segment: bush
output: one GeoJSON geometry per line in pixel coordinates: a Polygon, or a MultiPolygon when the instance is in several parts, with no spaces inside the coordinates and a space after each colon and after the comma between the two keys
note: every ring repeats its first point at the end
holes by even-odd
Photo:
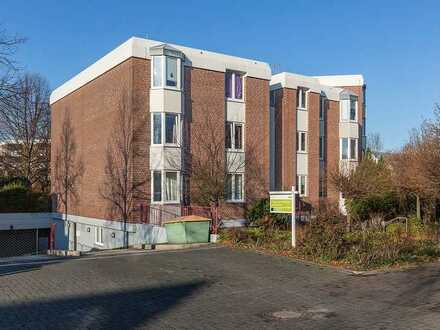
{"type": "Polygon", "coordinates": [[[20,181],[12,181],[0,187],[0,212],[4,213],[7,212],[46,212],[50,211],[50,199],[46,194],[33,192],[20,181]]]}
{"type": "Polygon", "coordinates": [[[348,198],[346,202],[347,208],[352,216],[359,221],[364,222],[368,220],[374,214],[380,214],[384,216],[384,218],[392,218],[398,215],[400,206],[400,202],[399,198],[397,194],[393,192],[386,192],[379,194],[373,194],[363,198],[349,199],[348,198]]]}
{"type": "Polygon", "coordinates": [[[259,226],[263,226],[266,228],[270,228],[271,230],[276,228],[283,229],[287,229],[289,222],[289,216],[287,215],[278,214],[270,213],[269,199],[261,199],[256,201],[247,208],[246,213],[246,217],[251,225],[259,226]]]}
{"type": "Polygon", "coordinates": [[[440,248],[438,242],[433,239],[437,234],[438,229],[425,226],[417,218],[410,218],[408,222],[408,233],[405,224],[398,223],[388,226],[386,231],[381,229],[359,230],[346,233],[344,220],[333,210],[330,210],[325,213],[318,214],[308,225],[298,225],[297,248],[291,249],[291,231],[261,226],[249,228],[240,228],[222,231],[221,239],[227,241],[235,245],[250,248],[264,249],[285,255],[292,255],[306,259],[328,263],[346,264],[355,269],[367,269],[402,263],[435,258],[440,257],[440,248]]]}

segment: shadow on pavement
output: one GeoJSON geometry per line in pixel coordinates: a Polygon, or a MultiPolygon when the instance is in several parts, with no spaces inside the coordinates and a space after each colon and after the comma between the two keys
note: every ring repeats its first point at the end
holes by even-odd
{"type": "Polygon", "coordinates": [[[168,311],[207,283],[203,281],[197,281],[177,285],[114,291],[110,292],[48,300],[28,301],[24,303],[5,305],[0,305],[0,329],[20,328],[71,329],[132,329],[146,326],[154,320],[158,320],[161,313],[168,311]]]}
{"type": "Polygon", "coordinates": [[[41,268],[41,265],[36,264],[36,265],[16,266],[10,266],[6,265],[0,267],[0,277],[3,276],[11,275],[33,271],[41,268]]]}

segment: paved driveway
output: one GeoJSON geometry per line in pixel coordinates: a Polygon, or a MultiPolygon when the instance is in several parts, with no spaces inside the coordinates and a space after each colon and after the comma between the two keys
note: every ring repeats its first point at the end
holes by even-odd
{"type": "Polygon", "coordinates": [[[0,266],[0,329],[19,328],[46,329],[50,328],[59,329],[127,329],[140,328],[163,329],[388,329],[440,329],[440,266],[427,266],[413,270],[365,277],[359,277],[336,271],[297,263],[284,258],[266,256],[247,251],[239,251],[226,248],[210,248],[189,251],[150,253],[85,258],[49,264],[37,264],[22,266],[0,266]]]}

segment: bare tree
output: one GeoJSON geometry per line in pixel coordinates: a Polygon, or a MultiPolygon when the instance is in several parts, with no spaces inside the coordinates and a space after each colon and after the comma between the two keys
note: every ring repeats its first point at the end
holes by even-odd
{"type": "Polygon", "coordinates": [[[18,46],[26,40],[17,36],[12,36],[8,34],[4,28],[0,25],[0,103],[6,100],[15,94],[15,84],[14,79],[17,69],[16,60],[14,59],[18,46]]]}
{"type": "Polygon", "coordinates": [[[381,137],[379,133],[375,132],[373,133],[369,133],[367,139],[367,151],[371,152],[376,156],[378,156],[383,150],[383,142],[381,137]]]}
{"type": "Polygon", "coordinates": [[[79,182],[84,172],[84,167],[82,161],[78,156],[78,151],[74,133],[68,109],[64,109],[64,118],[61,129],[59,141],[55,154],[53,192],[57,195],[58,199],[63,205],[65,219],[68,223],[68,213],[71,199],[75,201],[78,197],[78,192],[77,190],[79,182]]]}
{"type": "Polygon", "coordinates": [[[435,213],[435,203],[440,197],[440,158],[440,107],[436,103],[434,111],[434,118],[431,120],[425,120],[419,128],[413,130],[409,141],[402,149],[392,157],[392,165],[395,183],[399,188],[403,195],[414,195],[416,198],[416,207],[417,217],[421,219],[421,210],[424,205],[426,220],[435,213]]]}
{"type": "Polygon", "coordinates": [[[106,154],[105,177],[100,193],[103,198],[109,202],[112,214],[123,221],[124,229],[124,248],[128,247],[127,223],[132,217],[135,210],[135,202],[145,196],[142,188],[145,184],[146,180],[138,179],[133,178],[133,163],[142,156],[142,150],[137,148],[139,136],[138,132],[146,127],[146,124],[137,117],[135,121],[133,110],[130,107],[126,93],[122,92],[118,108],[118,115],[113,128],[114,133],[109,142],[106,154]]]}
{"type": "Polygon", "coordinates": [[[0,140],[4,146],[3,152],[0,156],[0,170],[7,171],[10,175],[22,177],[26,178],[31,186],[37,185],[42,191],[47,191],[49,187],[50,122],[49,89],[47,81],[41,76],[34,74],[27,74],[16,80],[14,94],[0,102],[0,140]]]}
{"type": "Polygon", "coordinates": [[[191,136],[185,136],[182,148],[183,154],[183,163],[182,167],[185,183],[185,204],[193,203],[204,206],[218,206],[230,198],[228,188],[232,175],[243,174],[244,178],[241,182],[246,204],[261,196],[258,187],[264,187],[263,181],[265,176],[258,161],[257,149],[251,141],[245,144],[243,137],[239,139],[243,145],[241,150],[235,150],[227,151],[225,145],[225,136],[219,132],[219,128],[223,130],[223,126],[219,127],[218,122],[209,115],[209,111],[204,111],[202,116],[198,121],[193,123],[190,129],[184,130],[191,136]]]}

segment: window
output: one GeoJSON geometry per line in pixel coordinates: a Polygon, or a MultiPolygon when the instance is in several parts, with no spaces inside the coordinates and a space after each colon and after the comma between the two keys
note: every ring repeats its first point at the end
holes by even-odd
{"type": "Polygon", "coordinates": [[[230,149],[232,148],[232,130],[233,124],[230,122],[226,122],[225,127],[225,148],[230,149]]]}
{"type": "Polygon", "coordinates": [[[325,150],[325,140],[324,136],[320,136],[319,139],[319,158],[322,160],[324,160],[325,150]]]}
{"type": "Polygon", "coordinates": [[[226,196],[225,196],[227,201],[243,201],[243,174],[227,174],[226,181],[226,185],[225,190],[226,196]]]}
{"type": "Polygon", "coordinates": [[[350,159],[351,160],[357,160],[357,147],[358,139],[348,138],[341,138],[341,159],[344,160],[350,159]]]}
{"type": "Polygon", "coordinates": [[[98,245],[103,245],[103,228],[101,227],[95,227],[95,243],[98,245]]]}
{"type": "Polygon", "coordinates": [[[305,175],[297,175],[297,188],[300,195],[301,196],[305,196],[307,195],[306,186],[307,176],[305,175]]]}
{"type": "Polygon", "coordinates": [[[180,88],[180,59],[170,56],[153,56],[153,70],[152,68],[153,76],[153,87],[165,87],[180,88]]]}
{"type": "Polygon", "coordinates": [[[158,202],[162,200],[162,180],[161,172],[159,171],[154,171],[153,174],[153,201],[158,202]]]}
{"type": "Polygon", "coordinates": [[[243,96],[243,76],[241,73],[230,71],[226,71],[225,78],[225,96],[230,99],[242,100],[243,96]]]}
{"type": "Polygon", "coordinates": [[[225,127],[225,147],[228,149],[242,150],[243,148],[243,124],[241,123],[230,122],[226,122],[225,127]]]}
{"type": "Polygon", "coordinates": [[[178,115],[176,114],[166,113],[165,116],[165,143],[170,144],[177,144],[177,140],[178,132],[177,134],[178,120],[178,115]]]}
{"type": "Polygon", "coordinates": [[[242,149],[242,125],[240,124],[235,124],[234,127],[234,145],[235,149],[242,149]]]}
{"type": "Polygon", "coordinates": [[[357,97],[353,96],[351,96],[350,99],[350,118],[349,116],[350,121],[356,121],[357,103],[357,97]]]}
{"type": "Polygon", "coordinates": [[[162,142],[162,124],[161,113],[153,113],[153,144],[161,144],[162,142]]]}
{"type": "Polygon", "coordinates": [[[342,138],[341,141],[341,159],[346,160],[344,159],[348,159],[348,138],[342,138]]]}
{"type": "Polygon", "coordinates": [[[172,202],[179,203],[179,172],[175,171],[161,171],[153,171],[152,174],[153,185],[152,186],[153,202],[172,202]]]}
{"type": "Polygon", "coordinates": [[[326,99],[325,97],[321,95],[320,100],[319,118],[320,120],[324,120],[325,116],[325,109],[326,103],[326,99]]]}
{"type": "Polygon", "coordinates": [[[177,58],[167,56],[166,59],[166,84],[167,86],[176,87],[177,85],[177,58]]]}
{"type": "Polygon", "coordinates": [[[173,201],[177,202],[177,172],[166,172],[165,175],[165,201],[173,201]]]}
{"type": "Polygon", "coordinates": [[[298,86],[297,93],[297,108],[305,110],[307,109],[307,89],[299,87],[298,86]]]}
{"type": "Polygon", "coordinates": [[[306,152],[307,138],[306,132],[303,132],[297,131],[297,151],[300,152],[306,152]]]}
{"type": "Polygon", "coordinates": [[[153,87],[161,87],[162,85],[162,61],[162,57],[158,56],[154,56],[153,59],[153,87]]]}
{"type": "Polygon", "coordinates": [[[170,144],[175,145],[179,143],[179,122],[180,118],[179,114],[171,113],[157,113],[152,113],[152,144],[170,144]],[[165,136],[165,141],[163,142],[162,136],[165,136]]]}
{"type": "Polygon", "coordinates": [[[357,159],[357,139],[350,139],[350,159],[355,160],[357,159]]]}

